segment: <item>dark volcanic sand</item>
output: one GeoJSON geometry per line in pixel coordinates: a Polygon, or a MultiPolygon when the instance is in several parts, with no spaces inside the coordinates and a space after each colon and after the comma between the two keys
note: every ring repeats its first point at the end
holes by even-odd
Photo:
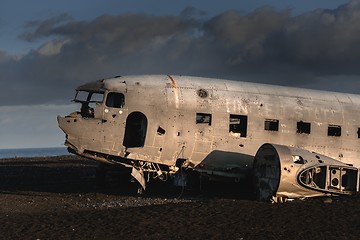
{"type": "Polygon", "coordinates": [[[109,175],[106,186],[96,187],[95,172],[97,165],[91,161],[71,156],[62,157],[17,159],[0,159],[0,239],[360,239],[360,196],[329,198],[322,198],[278,204],[264,203],[248,200],[243,200],[235,196],[224,195],[210,190],[206,194],[197,192],[183,192],[181,199],[173,196],[180,196],[181,190],[175,189],[168,193],[145,194],[142,198],[134,194],[134,184],[120,184],[115,175],[109,175]]]}

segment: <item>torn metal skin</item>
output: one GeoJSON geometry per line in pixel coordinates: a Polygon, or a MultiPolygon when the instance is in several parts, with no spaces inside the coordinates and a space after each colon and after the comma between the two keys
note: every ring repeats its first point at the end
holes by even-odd
{"type": "Polygon", "coordinates": [[[357,192],[359,187],[358,184],[359,174],[358,169],[328,157],[302,149],[282,145],[270,144],[264,144],[259,149],[255,156],[254,163],[254,179],[257,199],[264,201],[272,200],[276,202],[285,200],[289,198],[298,198],[313,197],[331,195],[349,195],[357,192]]]}
{"type": "Polygon", "coordinates": [[[170,180],[179,185],[187,185],[187,171],[195,172],[212,180],[225,178],[238,182],[253,177],[254,191],[259,200],[270,201],[281,201],[291,198],[301,198],[331,195],[350,195],[358,192],[360,159],[359,143],[360,115],[358,111],[360,104],[360,97],[356,95],[311,90],[226,80],[183,76],[149,75],[118,77],[102,80],[80,86],[76,90],[75,102],[80,104],[79,110],[63,117],[58,116],[59,125],[66,135],[65,143],[70,152],[108,164],[118,164],[130,169],[131,175],[139,182],[144,190],[151,179],[170,180]]]}

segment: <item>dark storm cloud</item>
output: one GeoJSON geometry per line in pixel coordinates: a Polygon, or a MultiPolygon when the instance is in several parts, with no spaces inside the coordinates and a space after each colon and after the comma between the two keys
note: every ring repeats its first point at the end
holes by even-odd
{"type": "Polygon", "coordinates": [[[0,100],[2,105],[17,104],[56,103],[69,99],[74,87],[84,82],[110,76],[132,74],[151,74],[155,73],[191,75],[228,78],[296,86],[309,86],[315,88],[326,88],[324,81],[327,77],[334,81],[343,81],[341,85],[353,86],[345,88],[333,83],[331,90],[346,91],[360,85],[356,76],[360,75],[359,61],[360,57],[360,1],[353,1],[334,10],[317,10],[293,17],[290,10],[277,11],[270,7],[261,8],[246,14],[236,11],[228,11],[209,19],[204,18],[205,13],[192,8],[187,8],[178,16],[156,16],[141,14],[125,14],[117,16],[105,15],[90,21],[73,21],[66,14],[40,22],[32,22],[27,25],[25,33],[20,37],[27,41],[34,41],[48,39],[40,48],[29,53],[20,59],[9,59],[1,61],[3,54],[0,53],[0,71],[3,78],[9,81],[8,88],[1,88],[0,100]]]}
{"type": "Polygon", "coordinates": [[[51,18],[44,21],[31,21],[26,24],[25,28],[28,29],[26,32],[21,35],[20,34],[20,38],[28,41],[32,41],[38,38],[51,35],[54,28],[59,25],[72,19],[69,15],[65,14],[61,14],[63,15],[56,16],[51,18]]]}

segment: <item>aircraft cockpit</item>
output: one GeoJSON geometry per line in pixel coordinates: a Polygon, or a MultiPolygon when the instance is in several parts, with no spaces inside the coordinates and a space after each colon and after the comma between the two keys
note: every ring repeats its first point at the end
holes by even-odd
{"type": "Polygon", "coordinates": [[[96,114],[95,113],[95,109],[97,105],[102,105],[104,102],[104,107],[108,108],[112,108],[116,109],[123,108],[125,104],[125,97],[123,93],[115,91],[106,91],[104,85],[104,81],[101,80],[80,86],[76,89],[76,93],[73,101],[81,104],[81,108],[80,113],[83,118],[94,118],[96,114]]]}
{"type": "Polygon", "coordinates": [[[98,81],[85,84],[80,86],[76,88],[76,93],[73,102],[79,103],[81,104],[81,108],[80,113],[83,118],[94,118],[96,105],[101,104],[104,100],[105,91],[104,86],[103,80],[98,81]]]}

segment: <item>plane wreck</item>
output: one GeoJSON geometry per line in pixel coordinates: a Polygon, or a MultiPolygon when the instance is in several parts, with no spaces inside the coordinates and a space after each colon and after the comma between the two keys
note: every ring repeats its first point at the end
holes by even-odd
{"type": "Polygon", "coordinates": [[[129,174],[145,189],[148,181],[154,178],[184,186],[188,183],[186,171],[195,172],[213,181],[225,178],[239,183],[250,176],[257,199],[264,201],[283,201],[287,199],[334,195],[350,195],[359,191],[360,143],[360,96],[356,95],[294,88],[227,80],[182,76],[158,75],[141,75],[110,78],[79,86],[76,90],[75,102],[81,104],[80,110],[58,118],[59,126],[66,135],[65,144],[72,153],[107,164],[118,164],[129,170],[129,174]]]}

